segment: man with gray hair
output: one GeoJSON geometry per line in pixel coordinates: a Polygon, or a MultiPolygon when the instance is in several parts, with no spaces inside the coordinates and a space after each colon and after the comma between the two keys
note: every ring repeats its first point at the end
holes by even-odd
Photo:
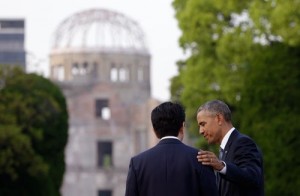
{"type": "Polygon", "coordinates": [[[264,196],[264,185],[263,162],[262,154],[261,152],[253,140],[249,137],[241,133],[233,127],[231,120],[231,112],[227,104],[219,100],[211,100],[200,106],[197,112],[197,121],[199,128],[199,133],[207,140],[209,144],[218,144],[220,147],[220,153],[218,158],[213,152],[200,150],[197,156],[198,161],[204,165],[210,165],[216,172],[218,189],[221,196],[264,196]]]}

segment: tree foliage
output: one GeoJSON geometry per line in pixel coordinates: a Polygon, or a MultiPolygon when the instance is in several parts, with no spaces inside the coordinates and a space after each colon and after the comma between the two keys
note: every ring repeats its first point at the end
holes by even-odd
{"type": "Polygon", "coordinates": [[[255,138],[257,142],[261,147],[264,153],[266,190],[267,195],[299,195],[299,189],[295,188],[300,186],[300,180],[298,176],[300,169],[299,167],[300,163],[297,150],[299,148],[300,136],[298,133],[300,129],[298,122],[300,118],[300,105],[298,100],[300,100],[300,71],[299,67],[300,63],[300,47],[291,47],[281,43],[274,43],[271,48],[262,46],[257,52],[265,55],[258,55],[251,64],[251,72],[245,79],[246,84],[242,92],[243,97],[239,103],[239,112],[237,113],[240,117],[241,130],[245,130],[251,137],[255,138]],[[287,171],[286,166],[294,168],[291,172],[287,171]]]}
{"type": "MultiPolygon", "coordinates": [[[[296,0],[252,0],[248,1],[238,0],[215,0],[211,1],[203,0],[174,0],[173,4],[182,34],[178,43],[189,56],[178,63],[179,74],[172,79],[171,88],[172,99],[178,100],[185,105],[190,126],[189,129],[194,135],[198,134],[198,128],[196,124],[196,111],[200,104],[212,99],[221,99],[228,103],[232,110],[235,124],[237,128],[253,137],[258,143],[264,153],[265,163],[266,195],[299,195],[300,193],[297,188],[300,184],[296,174],[299,170],[296,150],[300,142],[298,134],[300,127],[296,122],[300,117],[299,113],[300,85],[300,17],[299,13],[300,2],[296,0]],[[295,172],[286,172],[285,165],[295,168],[295,172]]],[[[200,145],[207,143],[200,139],[200,145]]]]}
{"type": "Polygon", "coordinates": [[[1,148],[0,157],[0,195],[60,195],[59,191],[65,167],[64,160],[64,149],[67,140],[68,118],[65,99],[59,88],[50,81],[42,77],[35,74],[25,74],[21,69],[6,67],[0,67],[0,144],[1,148]]]}

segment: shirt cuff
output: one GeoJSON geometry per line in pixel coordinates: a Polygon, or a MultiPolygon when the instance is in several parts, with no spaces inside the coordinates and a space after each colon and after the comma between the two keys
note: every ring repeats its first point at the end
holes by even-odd
{"type": "Polygon", "coordinates": [[[222,162],[224,165],[223,169],[220,170],[219,173],[224,174],[226,174],[227,168],[226,164],[223,160],[222,162]]]}

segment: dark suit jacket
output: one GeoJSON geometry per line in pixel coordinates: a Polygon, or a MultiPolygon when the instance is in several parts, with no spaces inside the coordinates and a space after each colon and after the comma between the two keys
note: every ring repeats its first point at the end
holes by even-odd
{"type": "Polygon", "coordinates": [[[198,196],[202,195],[213,196],[217,195],[217,187],[214,173],[211,167],[204,166],[198,162],[196,157],[198,150],[188,146],[176,139],[163,139],[154,147],[132,158],[130,162],[126,185],[126,191],[125,196],[198,196]]]}
{"type": "Polygon", "coordinates": [[[262,154],[253,140],[247,136],[240,133],[235,129],[230,136],[224,150],[225,152],[222,158],[227,166],[227,171],[225,175],[221,174],[220,173],[219,192],[221,196],[260,196],[264,195],[264,188],[263,165],[263,161],[262,154]]]}

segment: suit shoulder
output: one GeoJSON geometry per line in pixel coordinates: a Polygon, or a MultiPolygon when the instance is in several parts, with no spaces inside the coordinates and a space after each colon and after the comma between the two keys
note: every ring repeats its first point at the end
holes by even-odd
{"type": "Polygon", "coordinates": [[[236,136],[234,140],[236,143],[246,143],[244,142],[249,143],[255,143],[255,141],[249,136],[245,134],[241,133],[238,131],[237,132],[236,136]]]}
{"type": "Polygon", "coordinates": [[[191,152],[192,153],[198,153],[198,149],[197,149],[193,147],[183,143],[183,145],[186,150],[191,152]]]}
{"type": "Polygon", "coordinates": [[[239,134],[233,143],[234,148],[241,151],[242,150],[246,149],[244,148],[255,149],[254,151],[259,151],[260,155],[262,153],[260,148],[259,147],[253,139],[247,135],[240,133],[239,134]]]}
{"type": "Polygon", "coordinates": [[[249,136],[245,134],[240,133],[238,136],[236,141],[239,143],[254,143],[255,144],[254,138],[253,140],[250,136],[249,136]]]}

